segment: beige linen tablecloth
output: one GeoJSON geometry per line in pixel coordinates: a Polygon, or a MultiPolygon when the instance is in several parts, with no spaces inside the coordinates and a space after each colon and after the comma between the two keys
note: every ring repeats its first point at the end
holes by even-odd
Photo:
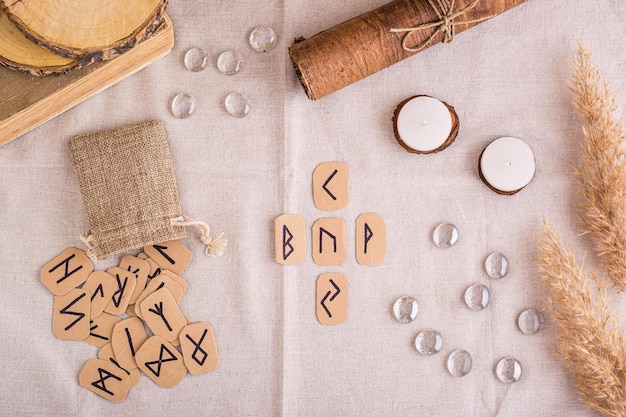
{"type": "MultiPolygon", "coordinates": [[[[287,48],[297,36],[307,37],[384,3],[380,0],[173,1],[168,9],[175,26],[176,43],[171,55],[0,149],[0,325],[2,369],[0,415],[93,416],[201,415],[222,416],[591,416],[555,355],[556,324],[548,319],[544,331],[530,337],[517,330],[516,317],[526,307],[543,308],[545,295],[539,280],[536,248],[545,215],[582,254],[591,245],[576,233],[576,202],[572,166],[578,162],[582,128],[568,88],[578,41],[583,40],[608,78],[622,108],[626,102],[626,4],[623,0],[569,1],[534,0],[456,37],[450,45],[438,45],[318,102],[308,102],[287,59],[287,48]],[[66,143],[70,136],[156,118],[165,121],[184,214],[203,219],[230,240],[224,257],[206,258],[193,230],[183,242],[194,251],[195,259],[184,274],[190,285],[180,307],[190,321],[206,321],[213,325],[222,362],[212,373],[187,377],[173,389],[161,389],[145,376],[122,405],[111,403],[78,386],[78,373],[85,361],[96,356],[97,349],[85,343],[57,340],[51,331],[52,296],[39,281],[40,266],[69,246],[83,247],[78,237],[87,226],[66,143]],[[314,265],[309,249],[302,265],[284,267],[274,262],[273,218],[283,213],[302,214],[309,228],[318,217],[341,217],[348,229],[348,259],[339,267],[314,265]],[[391,119],[396,104],[414,94],[428,94],[454,105],[461,121],[457,142],[440,154],[421,156],[407,153],[393,138],[391,119]],[[490,140],[507,135],[519,137],[533,148],[537,162],[536,178],[526,189],[514,196],[495,195],[478,179],[477,158],[490,140]],[[350,203],[338,212],[323,212],[314,207],[311,188],[313,170],[320,162],[341,161],[350,167],[350,203]],[[315,281],[322,272],[343,272],[349,281],[348,321],[338,326],[321,326],[315,316],[315,281]],[[374,211],[386,219],[388,254],[381,266],[360,266],[354,258],[354,222],[358,214],[374,211]],[[249,31],[262,23],[274,27],[280,40],[274,51],[259,54],[246,42],[249,31]],[[443,338],[443,351],[430,357],[419,356],[412,343],[417,333],[424,328],[439,329],[443,338]],[[463,305],[462,292],[471,283],[489,284],[493,299],[487,310],[476,312],[463,305]],[[416,297],[421,308],[415,322],[400,325],[390,313],[394,300],[404,294],[416,297]],[[494,377],[494,364],[504,356],[515,356],[524,367],[521,380],[506,386],[494,377]],[[462,347],[473,355],[473,370],[463,378],[452,377],[444,368],[447,354],[462,347]],[[220,75],[214,64],[218,53],[237,48],[245,58],[245,68],[235,76],[220,75]],[[501,281],[488,280],[481,264],[493,250],[507,254],[511,272],[501,281]],[[434,227],[445,220],[458,225],[459,243],[447,250],[435,248],[430,237],[434,227]],[[177,92],[189,92],[196,97],[197,110],[188,120],[175,119],[168,104],[177,92]],[[221,104],[231,91],[246,93],[253,109],[245,119],[234,119],[221,104]],[[199,73],[188,72],[183,65],[184,52],[195,45],[204,48],[211,56],[211,66],[199,73]]],[[[95,263],[99,270],[116,264],[116,259],[95,263]]]]}

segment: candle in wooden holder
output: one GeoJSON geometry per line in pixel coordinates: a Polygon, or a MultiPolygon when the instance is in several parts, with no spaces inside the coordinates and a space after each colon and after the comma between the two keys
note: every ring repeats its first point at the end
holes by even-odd
{"type": "Polygon", "coordinates": [[[525,0],[396,0],[322,32],[306,40],[296,43],[289,48],[289,54],[305,92],[310,99],[315,100],[334,92],[409,57],[422,50],[439,42],[450,43],[456,33],[461,32],[527,1],[525,0]]]}
{"type": "Polygon", "coordinates": [[[393,121],[394,125],[394,133],[397,140],[408,152],[422,154],[439,152],[449,146],[457,136],[459,125],[458,117],[453,107],[432,97],[421,95],[411,97],[398,105],[394,113],[393,121]]]}
{"type": "Polygon", "coordinates": [[[531,149],[526,143],[519,139],[511,137],[502,137],[495,140],[486,147],[481,154],[479,164],[479,174],[481,178],[490,189],[500,194],[511,195],[516,193],[526,186],[530,182],[534,176],[535,170],[535,161],[533,153],[531,149]]]}

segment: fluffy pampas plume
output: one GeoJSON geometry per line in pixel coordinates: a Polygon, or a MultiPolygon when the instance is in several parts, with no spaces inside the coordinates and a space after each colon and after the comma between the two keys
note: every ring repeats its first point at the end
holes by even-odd
{"type": "Polygon", "coordinates": [[[614,286],[621,292],[626,290],[626,195],[625,160],[626,154],[621,144],[625,140],[623,121],[614,117],[616,110],[615,98],[611,93],[598,68],[594,66],[590,53],[580,45],[575,64],[575,70],[571,89],[575,97],[575,105],[584,122],[584,144],[583,159],[576,173],[578,181],[578,193],[581,198],[580,205],[581,221],[584,233],[590,234],[603,266],[614,286]]]}
{"type": "Polygon", "coordinates": [[[606,285],[595,274],[587,275],[582,266],[578,264],[572,252],[566,249],[554,231],[546,222],[546,227],[540,248],[540,256],[542,279],[548,291],[548,306],[552,317],[558,324],[560,332],[557,353],[574,378],[578,389],[590,409],[600,412],[607,416],[626,416],[626,349],[623,326],[620,322],[618,316],[610,311],[606,285]]]}
{"type": "MultiPolygon", "coordinates": [[[[552,227],[545,220],[545,232],[539,248],[542,280],[548,293],[548,308],[560,329],[557,353],[573,377],[580,392],[589,408],[607,416],[626,416],[626,330],[617,313],[611,311],[608,301],[608,284],[595,273],[586,273],[581,263],[577,262],[573,253],[565,247],[552,227]]],[[[593,64],[591,55],[581,44],[576,59],[572,87],[576,107],[582,117],[584,146],[582,162],[576,171],[580,201],[581,224],[584,234],[590,237],[600,259],[600,264],[615,289],[620,292],[626,291],[626,182],[624,176],[625,153],[621,146],[624,139],[624,129],[622,121],[614,117],[616,110],[615,100],[597,67],[593,64]]]]}

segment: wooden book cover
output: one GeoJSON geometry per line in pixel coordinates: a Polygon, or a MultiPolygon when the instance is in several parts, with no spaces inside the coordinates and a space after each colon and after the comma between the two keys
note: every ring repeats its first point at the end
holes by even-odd
{"type": "Polygon", "coordinates": [[[110,61],[100,62],[56,76],[34,76],[0,66],[0,147],[111,86],[117,83],[166,55],[171,51],[174,41],[172,21],[166,16],[163,26],[152,36],[122,55],[110,61]]]}

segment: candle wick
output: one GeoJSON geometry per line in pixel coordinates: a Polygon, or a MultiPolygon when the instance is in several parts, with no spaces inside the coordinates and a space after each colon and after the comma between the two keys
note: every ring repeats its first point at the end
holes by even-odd
{"type": "Polygon", "coordinates": [[[505,165],[507,166],[511,166],[512,164],[512,162],[507,160],[506,162],[505,160],[505,165]]]}

